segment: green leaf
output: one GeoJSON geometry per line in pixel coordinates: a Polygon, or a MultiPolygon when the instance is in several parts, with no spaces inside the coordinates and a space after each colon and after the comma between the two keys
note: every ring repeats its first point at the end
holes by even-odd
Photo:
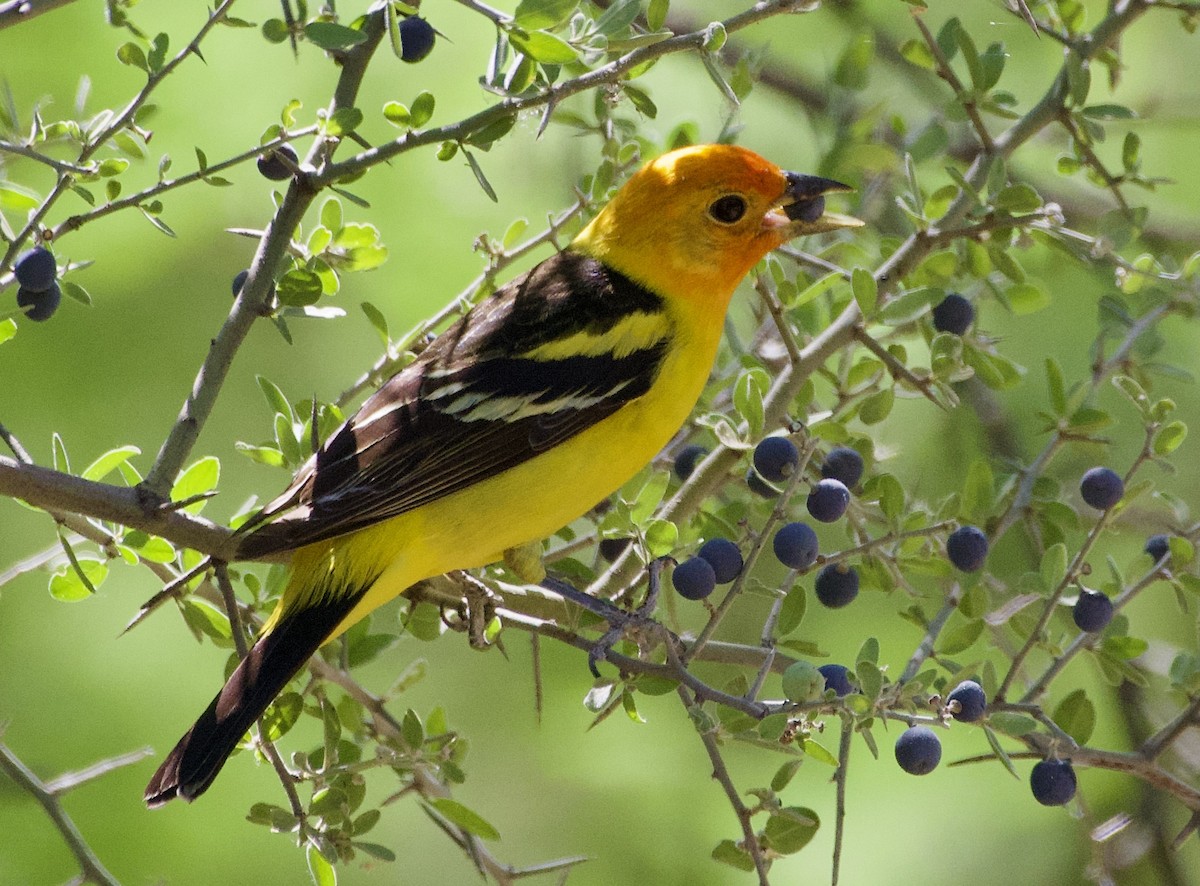
{"type": "Polygon", "coordinates": [[[192,598],[186,598],[180,601],[181,610],[186,624],[198,635],[204,635],[215,641],[224,642],[232,640],[232,632],[228,616],[205,601],[192,598]]]}
{"type": "Polygon", "coordinates": [[[450,798],[437,798],[430,801],[430,805],[434,807],[442,816],[470,833],[488,840],[496,840],[500,838],[499,832],[489,823],[479,815],[460,803],[450,798]]]}
{"type": "Polygon", "coordinates": [[[1042,557],[1040,565],[1040,575],[1045,592],[1051,592],[1058,587],[1066,575],[1068,564],[1068,553],[1065,544],[1059,542],[1048,548],[1042,557]]]}
{"type": "Polygon", "coordinates": [[[141,450],[137,446],[128,445],[110,450],[97,457],[81,474],[82,479],[94,481],[100,481],[120,465],[132,457],[141,454],[141,450]]]}
{"type": "Polygon", "coordinates": [[[938,654],[947,656],[961,653],[972,646],[982,634],[984,626],[983,619],[973,619],[952,629],[943,631],[937,645],[938,654]]]}
{"type": "Polygon", "coordinates": [[[759,366],[742,371],[736,382],[733,397],[734,407],[739,416],[747,422],[750,437],[756,439],[762,435],[765,420],[764,397],[770,386],[770,378],[767,372],[759,366]]]}
{"type": "Polygon", "coordinates": [[[962,517],[981,525],[991,512],[994,502],[994,475],[988,459],[978,458],[970,465],[964,485],[961,509],[962,517]]]}
{"type": "Polygon", "coordinates": [[[269,706],[262,719],[268,740],[275,741],[288,732],[297,722],[303,711],[303,699],[297,692],[284,692],[269,706]]]}
{"type": "Polygon", "coordinates": [[[643,534],[647,548],[653,557],[665,556],[671,553],[678,544],[679,532],[677,525],[670,521],[656,518],[648,521],[643,528],[643,534]]]}
{"type": "Polygon", "coordinates": [[[663,27],[669,10],[669,4],[670,0],[650,0],[646,13],[646,17],[648,26],[651,31],[657,31],[663,27]]]}
{"type": "Polygon", "coordinates": [[[787,593],[782,604],[776,626],[776,632],[778,636],[786,636],[796,630],[802,622],[806,611],[807,603],[807,595],[803,587],[795,583],[787,593]]]}
{"type": "Polygon", "coordinates": [[[932,52],[924,41],[913,38],[904,42],[900,48],[900,54],[908,62],[918,67],[931,71],[936,70],[937,62],[932,52]]]}
{"type": "Polygon", "coordinates": [[[388,324],[386,318],[379,309],[369,302],[364,301],[360,303],[360,308],[366,316],[372,327],[380,337],[381,341],[385,348],[390,344],[390,336],[388,324]]]}
{"type": "Polygon", "coordinates": [[[1033,718],[1023,714],[1004,711],[1000,711],[989,714],[988,721],[996,730],[1010,736],[1019,737],[1037,731],[1038,727],[1037,721],[1033,718]]]}
{"type": "Polygon", "coordinates": [[[72,565],[68,564],[60,568],[49,580],[49,591],[52,597],[62,602],[72,602],[86,599],[92,595],[92,589],[99,587],[108,575],[109,567],[104,562],[90,559],[78,559],[78,564],[83,578],[72,565]]]}
{"type": "Polygon", "coordinates": [[[1022,183],[1017,183],[1004,188],[995,198],[995,207],[1001,210],[1017,214],[1032,212],[1040,208],[1043,202],[1039,194],[1029,185],[1022,183]]]}
{"type": "MultiPolygon", "coordinates": [[[[196,461],[185,470],[176,481],[171,491],[171,501],[180,501],[215,490],[219,482],[220,466],[219,459],[213,456],[206,456],[196,461]]],[[[203,506],[205,501],[198,501],[184,508],[186,512],[196,514],[203,506]]]]}
{"type": "Polygon", "coordinates": [[[1061,416],[1067,412],[1067,404],[1064,377],[1061,367],[1053,357],[1046,357],[1045,367],[1052,409],[1056,415],[1061,416]]]}
{"type": "Polygon", "coordinates": [[[486,195],[494,202],[499,202],[496,193],[475,158],[474,155],[464,149],[463,153],[474,176],[486,195]]]}
{"type": "Polygon", "coordinates": [[[150,70],[145,54],[141,47],[132,42],[127,42],[118,48],[117,53],[118,60],[123,64],[136,67],[148,73],[150,70]]]}
{"type": "Polygon", "coordinates": [[[288,400],[280,388],[264,376],[258,375],[256,380],[266,399],[268,405],[274,414],[284,415],[289,421],[295,421],[296,416],[288,400]]]}
{"type": "Polygon", "coordinates": [[[595,22],[596,30],[605,36],[611,37],[624,31],[634,22],[641,11],[641,0],[618,0],[612,3],[595,22]]]}
{"type": "Polygon", "coordinates": [[[0,320],[0,344],[12,339],[16,334],[17,330],[17,324],[11,319],[0,320]]]}
{"type": "Polygon", "coordinates": [[[1154,453],[1159,456],[1164,456],[1170,454],[1182,444],[1187,434],[1187,427],[1184,422],[1176,420],[1162,427],[1155,435],[1153,443],[1154,453]]]}
{"type": "Polygon", "coordinates": [[[409,125],[413,128],[420,128],[432,118],[437,103],[433,94],[427,91],[423,91],[413,100],[410,110],[410,116],[409,125]]]}
{"type": "Polygon", "coordinates": [[[0,209],[5,209],[17,212],[23,212],[37,208],[40,203],[40,199],[36,193],[12,182],[0,182],[0,209]]]}
{"type": "Polygon", "coordinates": [[[521,28],[527,30],[552,29],[565,22],[578,5],[578,0],[521,0],[514,13],[514,23],[521,28]]]}
{"type": "Polygon", "coordinates": [[[881,390],[863,400],[858,413],[860,421],[867,425],[872,425],[883,421],[890,413],[894,404],[894,390],[890,387],[881,390]]]}
{"type": "Polygon", "coordinates": [[[365,33],[342,25],[330,22],[311,22],[304,27],[304,35],[314,44],[327,51],[344,50],[365,42],[369,39],[365,33]]]}
{"type": "Polygon", "coordinates": [[[721,841],[712,851],[711,856],[713,860],[745,872],[754,872],[755,864],[748,852],[738,846],[734,841],[726,839],[721,841]]]}
{"type": "Polygon", "coordinates": [[[1085,745],[1089,740],[1093,732],[1096,720],[1096,712],[1093,704],[1087,697],[1084,689],[1076,689],[1065,697],[1055,709],[1051,719],[1080,745],[1085,745]]]}
{"type": "Polygon", "coordinates": [[[324,123],[323,130],[326,135],[337,137],[343,136],[354,131],[363,121],[364,115],[358,108],[350,107],[343,107],[337,109],[324,123]]]}
{"type": "MultiPolygon", "coordinates": [[[[869,317],[874,313],[878,299],[878,285],[870,271],[864,268],[856,267],[852,272],[851,281],[853,296],[864,317],[869,317]]],[[[829,275],[821,281],[827,279],[829,275]]]]}
{"type": "Polygon", "coordinates": [[[820,826],[819,816],[811,809],[804,807],[785,807],[777,813],[770,816],[764,829],[764,835],[770,848],[782,854],[792,854],[804,848],[816,834],[820,826]]]}
{"type": "Polygon", "coordinates": [[[1082,114],[1086,117],[1093,119],[1102,120],[1133,119],[1137,117],[1136,113],[1128,107],[1116,104],[1096,104],[1082,108],[1082,114]]]}
{"type": "Polygon", "coordinates": [[[509,41],[516,50],[542,64],[558,65],[575,61],[578,57],[576,50],[569,44],[560,38],[546,31],[537,30],[526,33],[510,32],[509,41]]]}
{"type": "Polygon", "coordinates": [[[945,296],[944,289],[925,287],[906,291],[890,299],[880,310],[878,320],[892,326],[899,326],[913,321],[927,313],[933,303],[941,301],[945,296]]]}
{"type": "Polygon", "coordinates": [[[310,875],[313,881],[314,886],[336,886],[337,882],[336,872],[332,865],[316,848],[313,844],[309,843],[306,847],[306,858],[310,875]]]}
{"type": "Polygon", "coordinates": [[[1019,316],[1033,313],[1041,310],[1050,305],[1051,301],[1050,296],[1043,289],[1028,283],[1015,284],[1006,291],[1005,296],[1012,311],[1019,316]]]}
{"type": "Polygon", "coordinates": [[[323,286],[320,276],[312,271],[300,268],[294,268],[286,273],[278,282],[276,288],[276,294],[281,304],[293,307],[302,307],[314,304],[319,300],[323,292],[323,286]]]}

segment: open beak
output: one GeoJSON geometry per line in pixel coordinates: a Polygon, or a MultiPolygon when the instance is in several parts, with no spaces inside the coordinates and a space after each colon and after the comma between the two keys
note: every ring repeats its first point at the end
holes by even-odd
{"type": "Polygon", "coordinates": [[[791,172],[784,172],[789,185],[776,205],[777,210],[781,210],[786,219],[779,218],[776,210],[768,214],[767,224],[789,227],[790,236],[821,233],[846,228],[862,227],[863,221],[854,217],[826,211],[824,194],[853,191],[851,187],[834,180],[791,172]]]}

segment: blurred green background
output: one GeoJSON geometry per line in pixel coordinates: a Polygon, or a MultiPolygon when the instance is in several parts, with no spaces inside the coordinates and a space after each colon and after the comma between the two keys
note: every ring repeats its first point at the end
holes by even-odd
{"type": "MultiPolygon", "coordinates": [[[[105,865],[125,884],[302,883],[308,875],[289,839],[243,821],[251,801],[281,795],[274,774],[238,754],[201,802],[148,812],[141,791],[160,757],[217,689],[225,652],[197,644],[169,607],[125,637],[121,628],[156,587],[144,571],[116,567],[99,595],[76,605],[52,601],[42,571],[22,576],[0,591],[0,713],[4,741],[44,778],[147,745],[155,755],[69,794],[65,806],[105,865]]],[[[427,645],[410,638],[360,675],[366,686],[382,690],[414,659],[428,660],[429,676],[395,703],[425,713],[439,703],[471,742],[467,782],[456,794],[503,833],[495,854],[517,865],[581,853],[593,859],[570,875],[570,884],[724,884],[752,880],[707,858],[717,840],[738,837],[737,825],[675,698],[643,699],[644,726],[615,717],[593,730],[581,700],[591,683],[582,654],[543,645],[546,711],[537,723],[528,642],[510,635],[507,656],[475,654],[457,634],[427,645]]],[[[75,471],[116,445],[136,444],[147,470],[229,305],[229,281],[250,259],[252,243],[224,229],[262,227],[272,212],[269,188],[250,163],[227,174],[232,188],[192,187],[167,195],[164,219],[179,235],[167,239],[136,213],[120,213],[63,239],[58,256],[96,263],[75,277],[95,299],[91,310],[69,301],[51,323],[28,324],[0,350],[0,420],[46,465],[53,431],[62,435],[75,471]]],[[[379,356],[379,341],[356,306],[369,299],[400,332],[446,302],[483,269],[470,244],[484,230],[498,236],[520,215],[536,226],[572,200],[572,188],[595,161],[597,143],[556,125],[536,140],[537,117],[526,117],[507,140],[478,158],[500,197],[492,204],[460,158],[441,164],[430,150],[404,155],[351,187],[372,202],[370,211],[346,205],[346,218],[378,225],[391,256],[382,270],[347,277],[337,302],[349,313],[341,322],[294,322],[291,347],[267,324],[259,324],[240,353],[196,452],[222,460],[221,494],[205,514],[225,520],[252,494],[270,497],[287,477],[235,453],[233,441],[267,439],[272,432],[254,376],[266,374],[294,398],[336,396],[379,356]]],[[[994,764],[943,769],[919,781],[898,772],[887,746],[877,762],[858,744],[851,762],[844,883],[1084,883],[1091,859],[1080,831],[1121,810],[1138,815],[1132,781],[1087,769],[1080,774],[1087,820],[1033,804],[1026,787],[994,764]]],[[[195,146],[215,160],[250,148],[293,97],[310,113],[325,104],[338,71],[316,49],[266,45],[256,30],[219,29],[204,47],[205,64],[193,58],[156,93],[151,154],[175,157],[175,173],[190,169],[195,146]]],[[[1148,119],[1135,121],[1148,173],[1172,179],[1153,194],[1134,193],[1160,229],[1197,232],[1200,51],[1170,14],[1147,16],[1123,38],[1127,68],[1115,97],[1148,119]]],[[[101,2],[84,0],[0,33],[0,73],[25,121],[35,101],[48,121],[70,114],[82,74],[91,79],[87,111],[124,106],[144,77],[116,60],[121,34],[103,25],[101,2]]],[[[1099,296],[1113,291],[1112,276],[1073,268],[1038,250],[1021,255],[1029,273],[1055,297],[1052,311],[1017,319],[988,302],[978,325],[1004,339],[1004,352],[1033,371],[999,402],[1026,458],[1041,446],[1035,412],[1045,401],[1042,357],[1053,353],[1072,379],[1086,376],[1099,296]]],[[[394,134],[376,111],[388,100],[408,102],[424,88],[437,94],[436,124],[472,113],[490,100],[476,84],[494,36],[486,21],[458,4],[430,0],[422,11],[445,36],[427,62],[409,67],[381,51],[363,87],[364,136],[376,143],[394,134]]],[[[871,22],[897,42],[915,34],[904,3],[876,0],[772,20],[737,36],[744,45],[768,46],[772,64],[813,77],[836,106],[847,95],[827,81],[844,48],[871,22]]],[[[977,419],[967,408],[945,414],[916,399],[903,402],[873,434],[912,493],[932,499],[956,487],[984,444],[977,419]]],[[[343,884],[472,882],[472,868],[411,802],[391,805],[370,838],[395,850],[401,860],[340,869],[343,884]]],[[[0,883],[37,886],[68,881],[78,869],[57,832],[31,798],[0,780],[0,883]]],[[[1061,47],[1033,34],[997,2],[930,2],[930,26],[959,14],[980,44],[1002,39],[1012,55],[1003,83],[1029,108],[1061,61],[1061,47]]],[[[790,169],[815,170],[831,147],[831,128],[765,87],[742,104],[742,142],[790,169]]],[[[641,80],[660,110],[642,131],[660,141],[680,122],[694,122],[704,140],[716,138],[729,111],[695,58],[670,58],[641,80]]],[[[894,618],[898,601],[865,594],[851,614],[810,611],[802,632],[840,659],[850,659],[867,634],[881,637],[884,659],[897,674],[919,638],[915,628],[894,618]]],[[[787,801],[816,808],[826,825],[809,849],[775,867],[779,883],[827,882],[835,797],[829,771],[810,761],[787,791],[787,801]]],[[[1146,594],[1129,615],[1158,652],[1197,643],[1165,585],[1146,594]]],[[[0,499],[0,571],[53,542],[50,519],[0,499]]],[[[859,102],[904,115],[915,130],[941,108],[880,62],[859,102]]],[[[1052,199],[1061,194],[1103,207],[1103,195],[1052,173],[1065,141],[1056,132],[1024,151],[1015,165],[1052,199]]],[[[1126,465],[1141,443],[1132,411],[1106,390],[1102,401],[1130,426],[1113,431],[1114,450],[1072,451],[1052,471],[1069,490],[1082,470],[1099,460],[1126,465]]],[[[135,8],[138,25],[182,45],[204,18],[204,3],[146,3],[135,8]]],[[[1167,508],[1150,504],[1125,516],[1128,534],[1103,548],[1124,564],[1139,564],[1143,535],[1166,527],[1167,508]]],[[[1169,361],[1195,372],[1195,327],[1173,319],[1162,326],[1169,361]]],[[[765,784],[783,757],[729,750],[738,785],[765,784]]],[[[1195,502],[1200,486],[1189,439],[1174,477],[1154,477],[1179,497],[1195,502]]],[[[946,732],[944,761],[987,752],[978,729],[946,732]]],[[[1193,384],[1164,381],[1158,393],[1174,397],[1191,424],[1199,418],[1193,384]]],[[[1200,883],[1200,843],[1193,837],[1176,858],[1186,882],[1200,883]]],[[[685,10],[699,24],[745,8],[739,3],[696,3],[685,10]]],[[[1117,716],[1101,706],[1097,745],[1123,747],[1117,716]]],[[[245,0],[233,12],[256,22],[279,13],[276,2],[245,0]]],[[[50,183],[43,170],[15,161],[9,176],[44,190],[50,183]]],[[[1097,684],[1082,658],[1064,682],[1097,684]]],[[[891,195],[876,195],[860,213],[885,212],[891,195]]],[[[1183,812],[1166,800],[1160,812],[1178,829],[1183,812]]],[[[49,221],[86,207],[68,196],[49,221]]],[[[1143,868],[1127,882],[1161,882],[1143,868]]],[[[151,160],[133,176],[153,181],[151,160]]],[[[1097,73],[1093,101],[1108,92],[1097,73]]]]}

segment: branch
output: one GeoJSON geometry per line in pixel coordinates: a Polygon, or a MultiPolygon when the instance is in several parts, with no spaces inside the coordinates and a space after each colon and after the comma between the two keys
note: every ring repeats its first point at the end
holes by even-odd
{"type": "MultiPolygon", "coordinates": [[[[82,871],[83,881],[104,886],[120,886],[119,881],[108,872],[93,852],[71,818],[62,807],[57,793],[44,783],[4,744],[0,742],[0,769],[8,775],[18,787],[35,798],[50,818],[75,857],[82,871]]],[[[112,761],[95,765],[92,769],[108,767],[105,771],[111,771],[112,761]]],[[[118,759],[118,766],[131,762],[128,755],[118,759]]]]}
{"type": "Polygon", "coordinates": [[[207,520],[168,506],[146,509],[143,498],[135,488],[121,487],[92,481],[32,464],[24,464],[0,455],[0,495],[20,499],[42,510],[85,515],[94,519],[106,520],[161,536],[179,545],[219,557],[231,537],[230,531],[207,520]]]}
{"type": "Polygon", "coordinates": [[[0,30],[20,24],[37,16],[73,2],[73,0],[9,0],[0,3],[0,30]]]}

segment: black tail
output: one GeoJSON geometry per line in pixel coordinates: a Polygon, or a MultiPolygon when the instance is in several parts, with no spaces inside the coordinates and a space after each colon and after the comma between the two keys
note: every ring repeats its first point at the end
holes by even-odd
{"type": "Polygon", "coordinates": [[[147,806],[158,806],[176,797],[191,801],[207,790],[236,746],[283,688],[340,623],[362,596],[361,592],[283,617],[269,633],[260,637],[203,714],[169,754],[148,784],[144,797],[147,806]]]}

